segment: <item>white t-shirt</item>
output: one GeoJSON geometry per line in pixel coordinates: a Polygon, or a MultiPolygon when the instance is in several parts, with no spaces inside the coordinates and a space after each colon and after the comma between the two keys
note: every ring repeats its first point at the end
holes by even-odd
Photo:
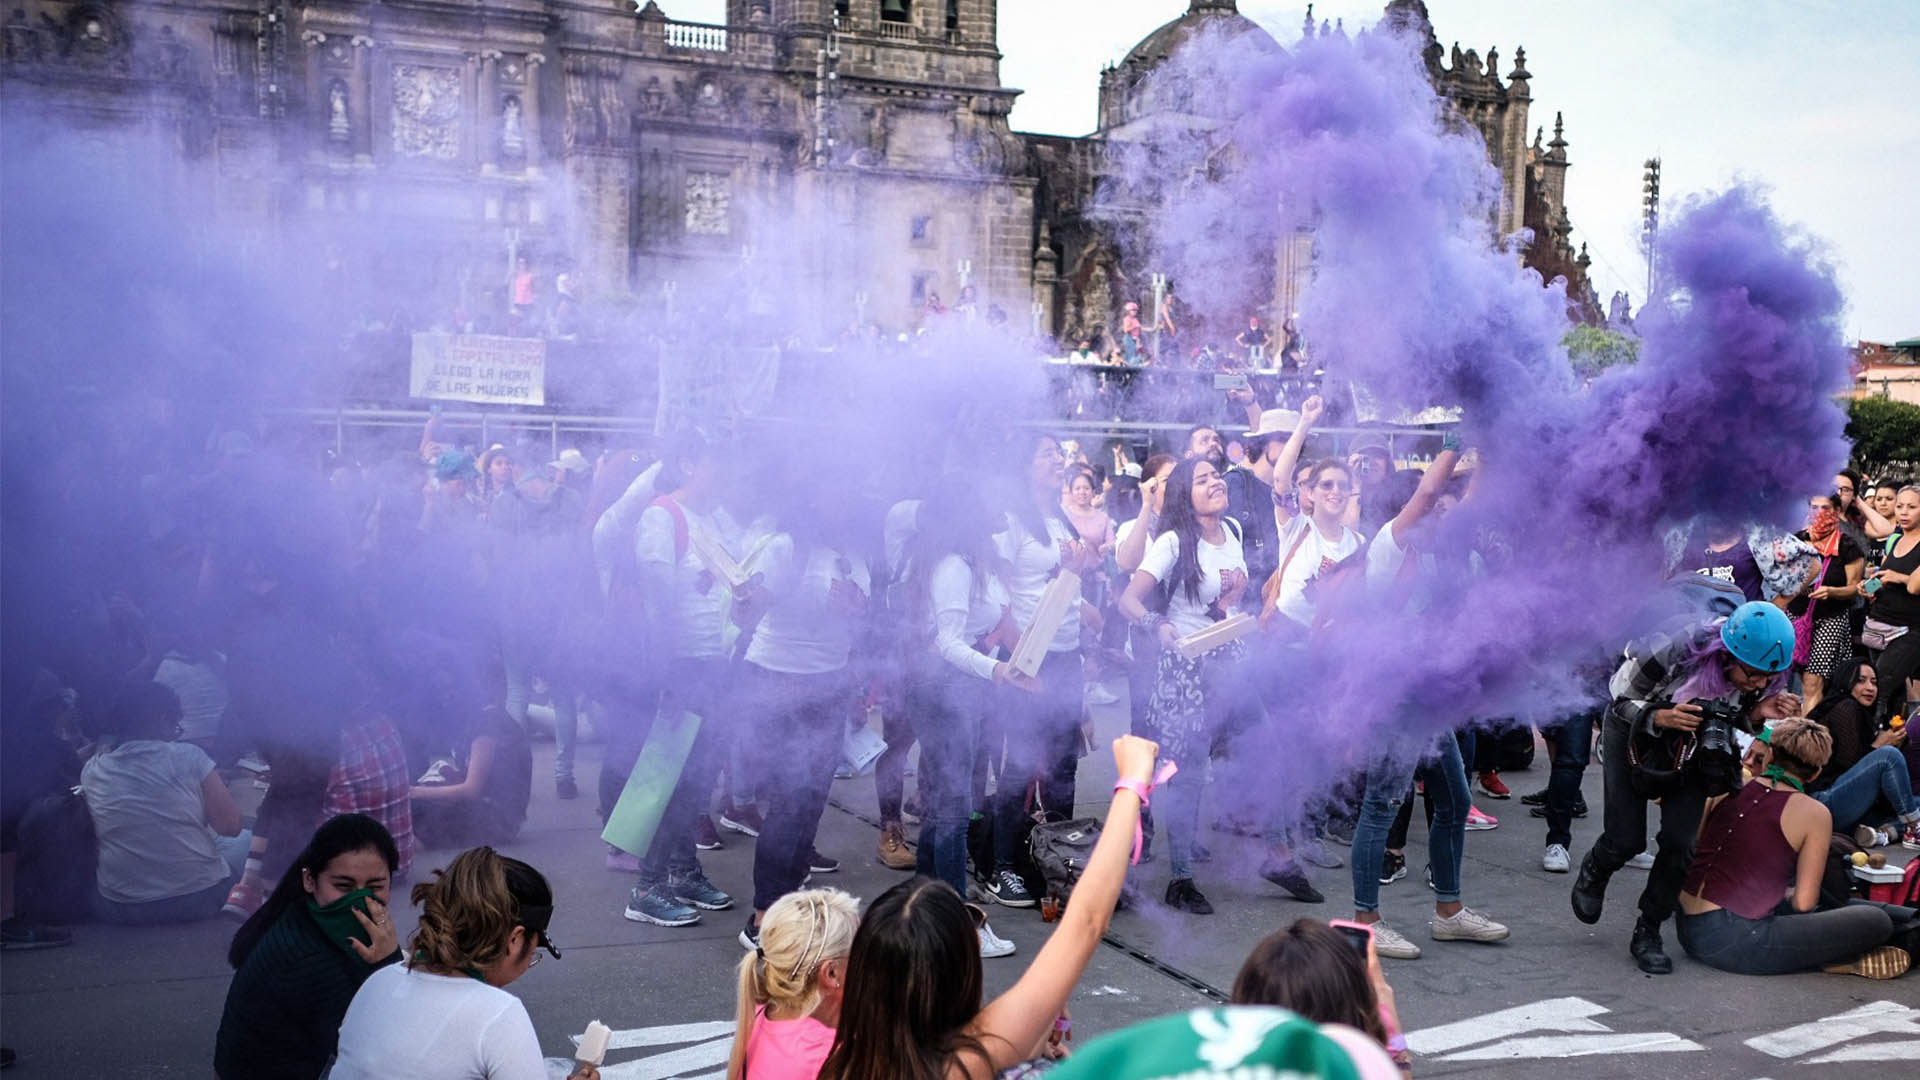
{"type": "Polygon", "coordinates": [[[674,590],[679,622],[674,651],[675,658],[702,659],[724,657],[734,632],[731,623],[732,591],[728,584],[712,576],[695,552],[690,538],[698,532],[716,540],[736,558],[740,557],[739,529],[723,509],[701,514],[682,507],[690,539],[676,560],[676,525],[672,514],[661,506],[649,505],[639,517],[635,550],[638,563],[663,563],[673,567],[674,590]]]}
{"type": "Polygon", "coordinates": [[[1314,607],[1304,595],[1307,583],[1359,549],[1362,541],[1358,533],[1342,525],[1338,539],[1327,539],[1312,523],[1309,517],[1298,514],[1281,530],[1277,547],[1284,571],[1280,586],[1277,607],[1280,612],[1302,627],[1311,627],[1315,614],[1314,607]]]}
{"type": "Polygon", "coordinates": [[[902,573],[906,547],[918,532],[918,514],[923,500],[909,499],[897,503],[888,510],[883,523],[883,546],[888,570],[893,577],[902,573]]]}
{"type": "MultiPolygon", "coordinates": [[[[1242,544],[1230,528],[1223,526],[1225,541],[1217,545],[1203,540],[1199,546],[1198,558],[1201,574],[1196,599],[1189,599],[1185,589],[1177,586],[1171,588],[1167,616],[1177,634],[1182,637],[1204,630],[1215,621],[1207,609],[1222,596],[1222,574],[1236,570],[1243,574],[1247,571],[1242,544]]],[[[1171,530],[1162,534],[1149,545],[1139,569],[1164,585],[1169,580],[1180,549],[1180,537],[1171,530]]]]}
{"type": "Polygon", "coordinates": [[[760,573],[772,603],[761,619],[747,648],[746,660],[770,671],[801,675],[830,673],[844,668],[849,660],[859,616],[829,599],[836,580],[866,596],[871,596],[871,581],[865,561],[816,545],[801,566],[791,534],[775,534],[744,568],[750,573],[760,573]]]}
{"type": "Polygon", "coordinates": [[[393,964],[372,973],[356,993],[342,1022],[336,1059],[328,1080],[379,1080],[401,1076],[413,1080],[547,1080],[548,1074],[537,1037],[524,1006],[515,995],[465,975],[449,976],[409,970],[405,964],[393,964]]]}
{"type": "MultiPolygon", "coordinates": [[[[1041,597],[1061,563],[1060,542],[1079,539],[1071,527],[1053,513],[1045,518],[1048,537],[1045,541],[1037,540],[1019,519],[1009,515],[1006,529],[993,538],[1011,569],[1006,585],[1011,597],[1014,624],[1023,631],[1033,622],[1041,597]]],[[[1079,649],[1081,636],[1081,619],[1077,604],[1062,622],[1049,647],[1049,652],[1065,652],[1079,649]]]]}
{"type": "Polygon", "coordinates": [[[593,527],[591,537],[596,567],[603,595],[607,592],[623,561],[631,557],[638,520],[654,496],[656,481],[663,464],[657,461],[647,467],[602,514],[593,527]]]}
{"type": "Polygon", "coordinates": [[[176,653],[170,653],[157,666],[152,680],[174,691],[182,706],[179,737],[184,740],[205,740],[218,735],[230,698],[225,682],[212,660],[191,660],[176,653]]]}
{"type": "Polygon", "coordinates": [[[975,589],[974,573],[959,555],[948,555],[935,566],[930,586],[933,643],[931,649],[933,656],[975,676],[991,680],[995,660],[973,648],[973,643],[992,631],[1008,611],[1010,599],[1007,589],[997,576],[987,575],[975,589]]]}
{"type": "Polygon", "coordinates": [[[205,752],[191,743],[143,739],[126,742],[87,761],[82,773],[82,791],[93,820],[98,852],[96,882],[102,897],[120,903],[137,904],[193,894],[226,881],[230,871],[218,848],[216,835],[207,821],[202,784],[215,765],[205,752]]]}

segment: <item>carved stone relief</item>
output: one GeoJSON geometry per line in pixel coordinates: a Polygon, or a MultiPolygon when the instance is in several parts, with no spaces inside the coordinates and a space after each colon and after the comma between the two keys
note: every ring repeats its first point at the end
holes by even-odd
{"type": "Polygon", "coordinates": [[[463,113],[461,73],[456,69],[396,62],[392,70],[392,147],[403,156],[450,160],[459,157],[459,122],[463,113]]]}
{"type": "Polygon", "coordinates": [[[731,231],[730,211],[731,193],[731,181],[728,174],[696,171],[687,173],[685,191],[686,195],[685,230],[689,235],[728,235],[731,231]]]}

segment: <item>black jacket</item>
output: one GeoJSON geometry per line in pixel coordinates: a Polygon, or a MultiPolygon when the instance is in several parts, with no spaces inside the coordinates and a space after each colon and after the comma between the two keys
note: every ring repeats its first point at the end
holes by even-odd
{"type": "Polygon", "coordinates": [[[224,1080],[317,1080],[336,1052],[340,1024],[355,993],[375,969],[400,960],[400,949],[379,964],[369,965],[329,941],[302,902],[287,910],[260,940],[231,982],[216,1040],[214,1070],[224,1080]]]}

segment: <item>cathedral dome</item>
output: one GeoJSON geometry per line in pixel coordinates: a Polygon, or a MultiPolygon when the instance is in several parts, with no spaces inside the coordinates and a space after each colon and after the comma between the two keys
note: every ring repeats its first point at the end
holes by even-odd
{"type": "Polygon", "coordinates": [[[1270,35],[1254,21],[1238,12],[1236,0],[1191,0],[1188,11],[1156,29],[1134,47],[1122,62],[1121,67],[1132,65],[1148,67],[1165,60],[1188,41],[1203,34],[1217,34],[1224,38],[1239,36],[1250,32],[1277,48],[1270,35]]]}
{"type": "Polygon", "coordinates": [[[1208,68],[1249,51],[1260,53],[1281,52],[1281,47],[1265,30],[1237,10],[1237,0],[1190,0],[1188,11],[1153,31],[1133,48],[1121,62],[1103,72],[1100,107],[1100,127],[1107,131],[1157,114],[1200,114],[1210,111],[1204,93],[1194,93],[1207,80],[1208,68]],[[1171,79],[1154,78],[1182,48],[1199,41],[1225,48],[1171,79]]]}

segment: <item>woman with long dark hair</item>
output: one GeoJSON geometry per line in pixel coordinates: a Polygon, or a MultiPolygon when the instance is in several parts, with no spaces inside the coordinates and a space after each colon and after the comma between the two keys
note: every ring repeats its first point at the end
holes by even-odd
{"type": "MultiPolygon", "coordinates": [[[[960,896],[966,888],[967,835],[974,804],[974,774],[993,684],[1022,684],[1002,654],[1014,641],[1003,563],[993,539],[994,519],[970,481],[947,477],[918,510],[918,530],[904,551],[892,605],[903,613],[914,644],[907,663],[905,699],[921,744],[919,776],[922,817],[917,859],[918,872],[946,882],[960,896]]],[[[1012,953],[1013,945],[997,937],[982,921],[978,948],[993,957],[1012,953]]]]}
{"type": "Polygon", "coordinates": [[[394,839],[380,823],[363,814],[344,814],[322,824],[265,901],[236,932],[227,956],[234,971],[216,1040],[214,1069],[224,1080],[311,1080],[324,1072],[336,1049],[340,1024],[356,992],[373,972],[400,959],[399,945],[387,903],[400,858],[394,839]]]}
{"type": "Polygon", "coordinates": [[[1112,744],[1119,778],[1103,829],[1057,926],[1028,969],[1010,989],[983,1007],[983,974],[975,938],[975,913],[947,883],[923,877],[899,884],[876,899],[860,922],[847,963],[846,988],[834,1044],[819,1080],[988,1080],[1010,1066],[1038,1057],[1061,1039],[1060,1013],[1106,930],[1123,884],[1143,793],[1150,793],[1157,747],[1145,740],[1125,735],[1112,744]]]}
{"type": "Polygon", "coordinates": [[[1233,1005],[1264,1005],[1285,1008],[1314,1023],[1346,1025],[1365,1033],[1393,1055],[1403,1072],[1411,1070],[1394,998],[1371,937],[1363,953],[1342,931],[1320,920],[1303,918],[1261,940],[1247,956],[1235,978],[1230,1000],[1233,1005]]]}
{"type": "MultiPolygon", "coordinates": [[[[1072,815],[1081,723],[1085,707],[1081,645],[1082,619],[1098,620],[1097,614],[1082,600],[1074,605],[1055,633],[1034,681],[1033,694],[1013,700],[1004,730],[1006,754],[993,800],[993,863],[985,888],[994,902],[1013,907],[1032,907],[1036,903],[1013,866],[1023,837],[1022,822],[1031,819],[1028,791],[1034,789],[1049,820],[1064,820],[1072,815]]],[[[996,541],[1005,562],[1014,623],[1023,634],[1033,624],[1045,591],[1060,573],[1088,574],[1100,563],[1096,549],[1080,540],[1058,505],[1065,458],[1058,441],[1044,435],[1016,445],[1028,451],[1016,464],[1020,488],[996,541]]]]}
{"type": "Polygon", "coordinates": [[[1181,462],[1168,477],[1163,532],[1153,541],[1118,604],[1123,615],[1155,636],[1160,647],[1154,688],[1148,708],[1148,721],[1168,758],[1187,767],[1165,785],[1162,816],[1171,863],[1165,902],[1170,906],[1195,914],[1212,914],[1212,906],[1193,884],[1191,860],[1211,738],[1229,708],[1249,706],[1245,695],[1238,692],[1237,672],[1247,653],[1238,640],[1191,659],[1174,648],[1178,639],[1201,632],[1231,614],[1249,581],[1239,533],[1226,524],[1227,487],[1217,467],[1202,457],[1181,462]],[[1146,602],[1157,590],[1165,595],[1165,614],[1150,611],[1146,602]]]}
{"type": "Polygon", "coordinates": [[[1853,660],[1842,666],[1824,697],[1809,713],[1808,718],[1823,725],[1829,733],[1832,750],[1819,777],[1808,784],[1807,791],[1831,811],[1836,833],[1852,832],[1861,847],[1879,846],[1881,842],[1899,842],[1909,849],[1920,850],[1920,808],[1916,802],[1905,749],[1911,738],[1912,725],[1883,730],[1874,719],[1879,693],[1876,671],[1862,660],[1853,660]],[[1888,822],[1883,806],[1894,814],[1889,840],[1883,840],[1878,830],[1888,822]]]}
{"type": "Polygon", "coordinates": [[[1788,610],[1799,617],[1811,606],[1811,655],[1802,670],[1803,699],[1810,707],[1821,700],[1826,680],[1853,656],[1853,635],[1850,615],[1865,569],[1865,553],[1841,526],[1838,494],[1817,496],[1810,500],[1809,525],[1795,536],[1810,543],[1822,560],[1821,577],[1811,590],[1788,610]]]}

